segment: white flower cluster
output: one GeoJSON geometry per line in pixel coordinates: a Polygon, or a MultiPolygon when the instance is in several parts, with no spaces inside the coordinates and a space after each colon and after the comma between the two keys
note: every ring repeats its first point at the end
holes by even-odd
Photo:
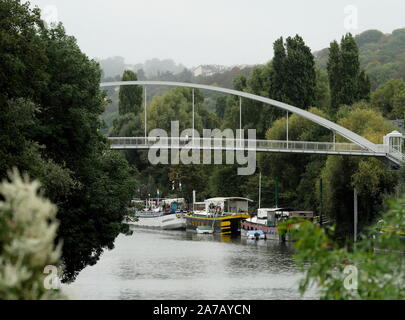
{"type": "Polygon", "coordinates": [[[42,197],[39,193],[40,184],[36,181],[31,182],[27,176],[22,177],[16,169],[9,175],[10,181],[4,180],[0,185],[0,299],[25,299],[29,300],[48,299],[59,299],[63,297],[59,290],[50,290],[45,288],[44,283],[46,276],[43,271],[46,266],[58,264],[61,253],[61,246],[54,243],[58,226],[56,219],[57,208],[49,200],[42,197]]]}

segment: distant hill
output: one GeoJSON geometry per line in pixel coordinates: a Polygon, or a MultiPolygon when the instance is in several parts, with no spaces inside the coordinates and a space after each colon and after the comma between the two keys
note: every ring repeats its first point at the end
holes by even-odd
{"type": "MultiPolygon", "coordinates": [[[[365,69],[371,80],[373,90],[390,79],[400,78],[405,79],[405,28],[393,30],[392,34],[385,34],[377,30],[368,30],[354,37],[359,47],[360,55],[360,60],[361,66],[365,69]]],[[[326,69],[328,54],[328,48],[315,52],[314,55],[316,58],[316,63],[321,69],[326,69]]]]}
{"type": "Polygon", "coordinates": [[[244,66],[242,67],[237,67],[229,68],[224,71],[205,76],[201,75],[194,78],[195,83],[210,85],[215,85],[220,87],[229,88],[233,88],[233,79],[238,76],[243,75],[247,77],[250,76],[254,66],[244,66]]]}
{"type": "Polygon", "coordinates": [[[185,67],[181,64],[176,64],[173,60],[169,59],[160,60],[156,58],[151,59],[144,62],[133,65],[126,63],[124,58],[119,56],[114,57],[110,57],[105,59],[98,60],[103,71],[103,78],[120,78],[125,70],[132,70],[136,72],[143,69],[143,74],[147,77],[155,77],[167,73],[178,74],[184,71],[185,67]]]}

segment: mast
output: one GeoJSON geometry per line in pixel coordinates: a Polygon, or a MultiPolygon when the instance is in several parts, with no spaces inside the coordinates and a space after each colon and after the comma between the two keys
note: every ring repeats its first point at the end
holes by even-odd
{"type": "Polygon", "coordinates": [[[278,199],[279,201],[278,196],[278,182],[276,178],[275,181],[275,205],[277,209],[278,207],[278,199]]]}
{"type": "Polygon", "coordinates": [[[260,210],[261,206],[261,182],[262,176],[260,171],[259,178],[259,207],[258,207],[260,210]]]}

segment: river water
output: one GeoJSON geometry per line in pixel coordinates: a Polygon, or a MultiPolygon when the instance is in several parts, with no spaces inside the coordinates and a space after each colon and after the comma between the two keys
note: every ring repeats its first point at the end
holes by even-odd
{"type": "Polygon", "coordinates": [[[63,286],[63,291],[72,299],[118,299],[122,300],[131,299],[163,300],[188,299],[204,300],[231,299],[308,299],[317,298],[314,290],[302,297],[298,292],[298,282],[302,275],[298,273],[292,256],[293,252],[289,245],[269,240],[256,241],[237,238],[233,239],[210,235],[199,235],[185,232],[148,230],[135,228],[132,236],[121,235],[116,238],[114,250],[105,251],[96,265],[84,269],[73,284],[63,286]]]}

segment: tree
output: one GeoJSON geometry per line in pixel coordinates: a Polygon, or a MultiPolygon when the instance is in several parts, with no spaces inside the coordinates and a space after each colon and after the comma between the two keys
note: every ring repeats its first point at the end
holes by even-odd
{"type": "MultiPolygon", "coordinates": [[[[124,115],[128,113],[132,113],[137,115],[142,111],[143,90],[141,86],[121,86],[119,94],[119,114],[124,115]]],[[[122,81],[137,81],[137,76],[135,72],[127,70],[123,72],[122,81]]]]}
{"type": "Polygon", "coordinates": [[[135,173],[120,155],[107,151],[108,144],[105,138],[99,133],[100,123],[99,117],[102,112],[102,108],[104,96],[99,87],[101,73],[97,63],[87,58],[81,51],[73,37],[66,35],[62,25],[43,31],[41,36],[46,45],[47,56],[52,63],[47,65],[47,72],[50,76],[50,80],[41,98],[41,112],[39,118],[40,124],[35,138],[47,147],[47,154],[59,164],[65,164],[67,168],[73,172],[73,178],[77,182],[71,190],[66,201],[60,204],[58,214],[61,224],[58,236],[64,241],[63,258],[65,268],[64,281],[72,281],[81,269],[96,262],[105,248],[111,249],[116,237],[125,227],[122,222],[126,207],[135,192],[136,186],[135,173]],[[78,245],[78,239],[82,239],[78,245]]]}
{"type": "Polygon", "coordinates": [[[341,73],[343,68],[342,65],[341,55],[340,48],[339,44],[334,40],[330,45],[329,53],[329,57],[327,67],[331,97],[331,102],[332,114],[335,114],[339,107],[341,102],[341,92],[340,88],[341,88],[342,77],[341,73]]]}
{"type": "Polygon", "coordinates": [[[188,203],[192,203],[193,197],[193,191],[195,191],[200,197],[204,197],[206,194],[207,181],[209,177],[208,165],[205,166],[201,165],[187,165],[181,164],[177,166],[172,166],[169,171],[169,175],[168,177],[170,182],[175,182],[175,190],[169,192],[176,194],[176,197],[182,197],[186,199],[188,203]],[[181,183],[181,190],[179,187],[179,183],[181,183]]]}
{"type": "MultiPolygon", "coordinates": [[[[342,240],[351,237],[353,230],[352,208],[353,206],[353,189],[356,188],[358,192],[359,213],[359,228],[361,229],[367,226],[375,217],[376,212],[381,209],[385,194],[392,192],[396,183],[396,177],[395,173],[391,172],[384,163],[376,159],[370,158],[347,157],[339,156],[328,156],[326,163],[320,174],[324,182],[324,204],[325,212],[336,221],[336,233],[342,240]]],[[[341,108],[338,117],[340,117],[338,124],[364,137],[374,143],[382,143],[383,136],[392,131],[394,127],[387,122],[380,114],[371,108],[365,103],[357,103],[353,107],[341,108]]],[[[341,142],[346,141],[339,136],[336,141],[341,142]]]]}
{"type": "MultiPolygon", "coordinates": [[[[151,130],[157,128],[163,129],[170,133],[171,121],[179,121],[180,127],[180,132],[186,129],[192,128],[192,89],[178,87],[170,91],[165,92],[162,96],[158,96],[154,98],[148,107],[148,128],[151,130]]],[[[202,136],[202,129],[215,128],[216,122],[216,117],[214,113],[207,110],[203,103],[205,99],[199,90],[195,90],[195,128],[202,136]]]]}
{"type": "Polygon", "coordinates": [[[358,48],[356,43],[354,39],[350,33],[342,38],[340,46],[341,48],[341,65],[342,69],[340,74],[341,76],[341,88],[340,105],[343,104],[350,105],[357,101],[359,93],[359,86],[358,79],[360,71],[360,66],[358,48]]]}
{"type": "Polygon", "coordinates": [[[63,240],[63,257],[64,269],[63,280],[70,283],[86,265],[94,265],[98,260],[104,249],[113,249],[115,239],[119,234],[128,232],[128,226],[122,223],[130,200],[136,192],[138,186],[136,178],[137,174],[120,154],[114,151],[105,151],[101,154],[98,154],[88,160],[86,166],[83,170],[87,175],[80,180],[81,185],[77,186],[69,197],[69,201],[65,205],[61,206],[58,218],[61,222],[58,238],[63,240]]]}
{"type": "Polygon", "coordinates": [[[95,150],[105,147],[106,140],[98,131],[100,124],[99,117],[103,110],[104,94],[100,91],[99,84],[101,73],[98,63],[87,58],[81,51],[75,38],[66,34],[63,25],[59,24],[56,28],[43,30],[41,34],[41,38],[45,45],[47,57],[52,63],[47,64],[45,70],[48,75],[46,86],[41,92],[41,97],[39,101],[38,124],[33,133],[33,139],[46,146],[48,156],[58,163],[66,163],[69,168],[75,172],[81,167],[81,162],[91,156],[95,150]]]}
{"type": "Polygon", "coordinates": [[[405,244],[403,236],[405,229],[404,211],[405,194],[398,198],[390,201],[389,208],[379,219],[383,219],[364,232],[354,247],[348,245],[341,247],[331,240],[327,231],[314,224],[308,223],[298,224],[293,236],[299,239],[295,244],[296,253],[295,257],[301,269],[305,273],[305,277],[300,281],[299,289],[302,294],[314,285],[319,289],[320,299],[345,300],[403,300],[405,296],[405,284],[403,274],[405,244]]]}
{"type": "Polygon", "coordinates": [[[371,89],[371,82],[369,78],[366,74],[364,70],[361,70],[358,76],[358,93],[357,100],[362,100],[369,101],[370,99],[371,89]]]}
{"type": "Polygon", "coordinates": [[[273,45],[274,55],[272,62],[272,67],[270,97],[276,100],[280,101],[284,101],[287,97],[285,96],[286,76],[286,52],[284,44],[284,39],[281,37],[275,41],[273,45]]]}
{"type": "Polygon", "coordinates": [[[45,51],[44,44],[39,37],[38,30],[43,30],[44,26],[40,16],[40,10],[37,8],[31,9],[29,3],[22,3],[18,0],[3,0],[0,4],[0,59],[1,63],[0,82],[0,90],[1,108],[7,99],[22,98],[31,99],[35,102],[46,82],[47,76],[43,67],[48,61],[45,51]]]}
{"type": "Polygon", "coordinates": [[[0,116],[0,178],[4,178],[7,172],[14,164],[18,165],[28,144],[27,134],[33,119],[32,115],[36,107],[35,105],[47,79],[44,67],[48,62],[45,52],[44,44],[40,40],[37,30],[41,30],[43,26],[39,9],[30,9],[28,2],[22,5],[20,1],[10,0],[0,1],[0,116]]]}
{"type": "Polygon", "coordinates": [[[331,96],[332,115],[335,115],[340,106],[345,104],[350,105],[361,100],[369,100],[370,94],[370,81],[364,71],[360,70],[359,53],[354,37],[349,33],[342,37],[340,45],[335,41],[330,44],[329,55],[327,66],[331,96]]]}
{"type": "Polygon", "coordinates": [[[34,177],[43,181],[42,192],[58,205],[57,216],[61,223],[58,233],[58,240],[62,240],[66,244],[61,257],[65,268],[64,280],[72,280],[82,268],[89,264],[94,264],[105,248],[111,248],[118,233],[125,230],[125,226],[122,222],[126,207],[136,189],[135,173],[119,154],[112,154],[108,149],[108,142],[99,132],[101,124],[99,118],[105,104],[104,96],[99,87],[101,72],[97,62],[88,58],[79,48],[75,38],[66,34],[62,24],[45,29],[40,18],[40,9],[30,9],[28,3],[24,4],[17,0],[0,1],[1,26],[0,31],[0,83],[1,87],[0,96],[0,178],[5,177],[5,171],[14,166],[34,177]]]}
{"type": "Polygon", "coordinates": [[[244,185],[249,177],[247,176],[241,176],[237,175],[237,169],[239,165],[235,164],[236,165],[212,165],[212,172],[209,178],[208,184],[207,193],[213,197],[221,196],[224,197],[244,196],[244,185]]]}
{"type": "Polygon", "coordinates": [[[384,116],[390,119],[404,119],[405,115],[405,81],[397,79],[391,80],[381,86],[372,94],[371,101],[372,106],[378,110],[383,113],[384,116]]]}
{"type": "MultiPolygon", "coordinates": [[[[316,180],[313,171],[317,171],[310,165],[313,162],[317,164],[320,171],[325,160],[325,156],[311,155],[295,155],[273,154],[264,154],[259,157],[259,166],[263,175],[278,181],[280,192],[280,203],[286,206],[297,206],[297,208],[302,208],[306,205],[304,209],[313,210],[317,209],[317,203],[310,203],[308,199],[316,199],[316,180]],[[305,193],[302,194],[296,191],[301,189],[306,186],[305,193]]],[[[330,141],[331,138],[328,130],[294,114],[289,117],[289,138],[293,141],[330,141]]],[[[286,133],[287,129],[285,116],[275,121],[266,134],[267,140],[286,140],[286,133]]],[[[309,111],[320,116],[324,117],[325,113],[318,109],[312,107],[309,111]]]]}
{"type": "Polygon", "coordinates": [[[315,99],[313,105],[317,108],[324,111],[327,117],[330,113],[331,103],[331,95],[329,85],[328,74],[324,70],[317,68],[316,69],[316,78],[315,99]]]}
{"type": "Polygon", "coordinates": [[[273,70],[271,80],[271,95],[274,99],[285,102],[303,109],[308,109],[313,103],[315,98],[316,75],[314,58],[310,49],[298,34],[294,37],[288,37],[285,45],[282,38],[278,39],[274,44],[274,56],[272,64],[273,70]]]}
{"type": "Polygon", "coordinates": [[[227,100],[225,96],[220,96],[216,101],[216,109],[215,111],[218,118],[222,120],[224,117],[225,112],[226,108],[226,102],[227,100]]]}
{"type": "MultiPolygon", "coordinates": [[[[263,103],[249,99],[242,99],[242,129],[256,129],[257,138],[263,139],[267,130],[274,120],[280,117],[281,111],[278,109],[263,103]]],[[[261,96],[270,97],[271,85],[272,67],[271,62],[267,64],[262,66],[257,66],[253,68],[252,73],[249,77],[244,76],[236,77],[233,83],[233,87],[237,90],[261,96]]],[[[226,102],[224,120],[222,124],[222,128],[226,128],[239,129],[240,125],[240,102],[239,97],[227,97],[226,102]]]]}

